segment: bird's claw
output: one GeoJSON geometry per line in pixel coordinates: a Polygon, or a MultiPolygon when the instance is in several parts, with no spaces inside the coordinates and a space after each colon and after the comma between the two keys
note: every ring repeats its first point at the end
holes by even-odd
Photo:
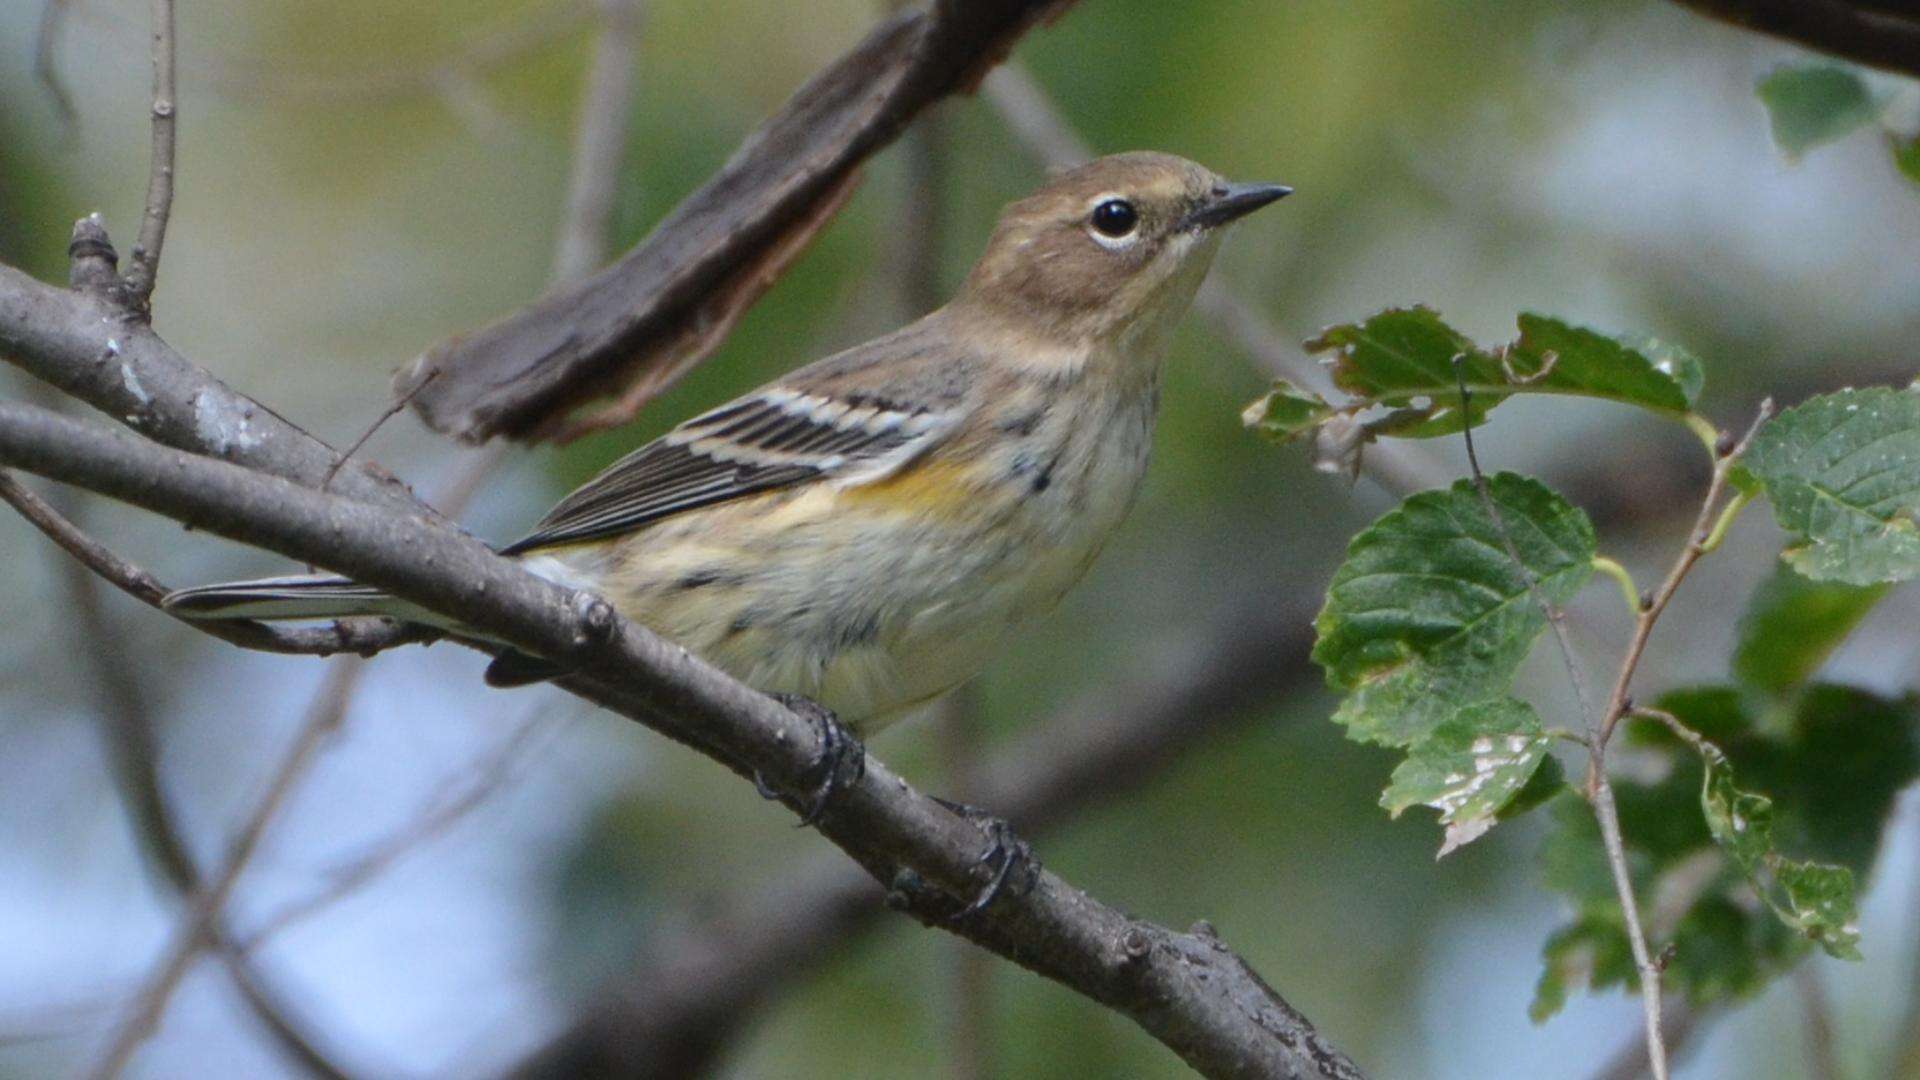
{"type": "MultiPolygon", "coordinates": [[[[812,790],[800,809],[800,828],[817,823],[827,810],[833,798],[847,787],[858,782],[865,775],[866,755],[864,744],[839,722],[832,712],[810,699],[798,695],[776,694],[775,698],[791,711],[814,724],[821,733],[821,750],[804,774],[803,782],[812,790]]],[[[756,789],[765,799],[778,800],[781,796],[757,774],[754,778],[756,789]]]]}
{"type": "Polygon", "coordinates": [[[991,876],[978,895],[952,917],[956,921],[981,913],[1018,877],[1017,891],[1023,894],[1032,888],[1038,872],[1038,864],[1028,843],[1016,835],[1006,821],[977,807],[936,797],[936,801],[979,827],[991,842],[977,863],[991,868],[991,876]]]}

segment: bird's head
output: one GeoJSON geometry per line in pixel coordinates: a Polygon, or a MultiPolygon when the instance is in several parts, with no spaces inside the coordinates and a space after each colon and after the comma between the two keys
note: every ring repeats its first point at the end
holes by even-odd
{"type": "Polygon", "coordinates": [[[1223,226],[1291,192],[1278,184],[1231,184],[1206,168],[1177,156],[1152,152],[1132,152],[1101,158],[1061,173],[1035,193],[1006,207],[984,254],[970,274],[961,295],[963,302],[984,307],[1023,330],[1062,344],[1086,344],[1162,334],[1183,314],[1210,265],[1223,226]]]}

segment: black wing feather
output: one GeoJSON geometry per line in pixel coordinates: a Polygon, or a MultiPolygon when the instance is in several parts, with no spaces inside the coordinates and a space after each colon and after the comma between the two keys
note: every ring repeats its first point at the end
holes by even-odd
{"type": "Polygon", "coordinates": [[[676,514],[763,492],[805,483],[890,454],[911,455],[910,443],[930,444],[948,426],[925,410],[842,409],[822,411],[821,400],[783,391],[728,404],[694,419],[614,463],[556,505],[528,536],[503,549],[508,555],[624,534],[676,514]]]}

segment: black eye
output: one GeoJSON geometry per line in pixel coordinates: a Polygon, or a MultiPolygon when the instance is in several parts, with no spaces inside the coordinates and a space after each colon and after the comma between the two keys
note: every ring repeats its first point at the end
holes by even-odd
{"type": "Polygon", "coordinates": [[[1115,198],[1103,201],[1093,209],[1091,221],[1094,229],[1107,236],[1117,238],[1122,237],[1132,232],[1138,224],[1139,213],[1130,201],[1115,198]]]}

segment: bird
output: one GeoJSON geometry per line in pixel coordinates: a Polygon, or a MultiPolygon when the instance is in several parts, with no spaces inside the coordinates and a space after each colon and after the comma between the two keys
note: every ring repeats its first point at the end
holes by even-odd
{"type": "MultiPolygon", "coordinates": [[[[1103,157],[1062,172],[1003,211],[981,256],[949,303],[896,331],[817,361],[693,418],[619,459],[562,500],[524,537],[498,550],[538,576],[604,596],[617,611],[759,690],[816,704],[857,735],[867,735],[929,704],[982,671],[1008,632],[1047,613],[1082,576],[1132,506],[1147,465],[1168,340],[1208,272],[1225,226],[1291,192],[1281,184],[1232,184],[1199,164],[1165,153],[1138,151],[1103,157]]],[[[185,588],[163,598],[166,609],[189,619],[306,619],[383,615],[461,632],[433,613],[341,576],[300,575],[185,588]]],[[[559,675],[549,662],[507,649],[488,667],[487,682],[505,687],[559,675]]]]}

